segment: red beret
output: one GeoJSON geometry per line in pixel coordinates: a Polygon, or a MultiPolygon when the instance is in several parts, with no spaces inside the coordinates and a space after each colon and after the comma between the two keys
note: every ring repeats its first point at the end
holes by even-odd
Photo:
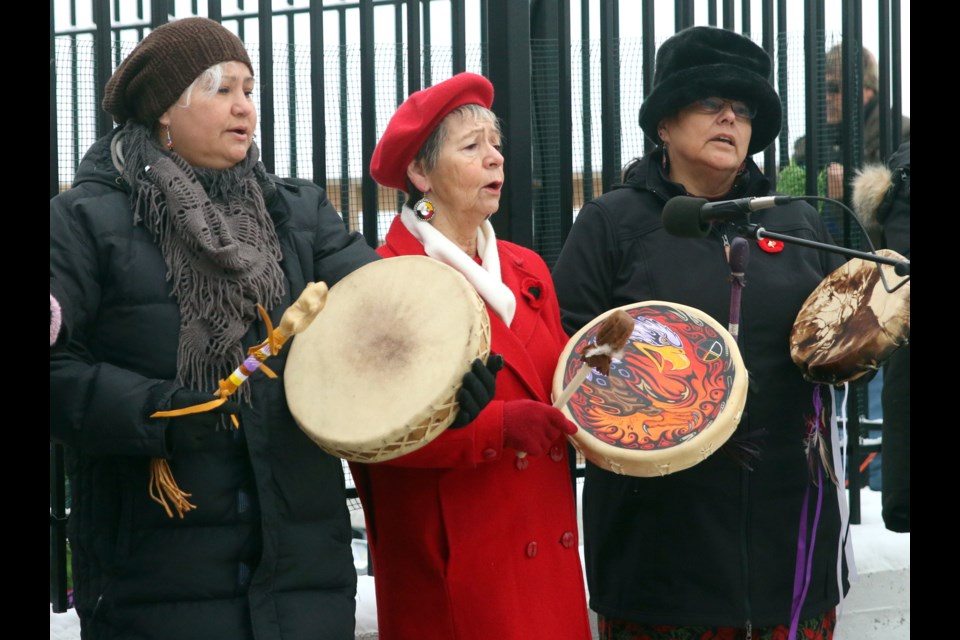
{"type": "Polygon", "coordinates": [[[485,77],[473,73],[463,72],[431,87],[415,92],[403,102],[392,117],[373,154],[369,173],[378,184],[407,192],[407,168],[409,164],[443,118],[458,107],[469,104],[478,104],[489,109],[493,101],[493,86],[485,77]]]}

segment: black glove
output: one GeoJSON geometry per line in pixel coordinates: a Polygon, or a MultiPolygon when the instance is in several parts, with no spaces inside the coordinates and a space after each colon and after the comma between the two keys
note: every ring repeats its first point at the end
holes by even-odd
{"type": "Polygon", "coordinates": [[[485,365],[479,357],[473,361],[470,371],[464,375],[461,388],[457,394],[457,400],[459,404],[459,411],[448,429],[455,429],[463,427],[474,420],[493,398],[495,393],[495,382],[496,374],[503,368],[503,356],[491,353],[485,365]]]}
{"type": "MultiPolygon", "coordinates": [[[[174,454],[187,451],[197,451],[206,448],[222,419],[224,414],[238,414],[240,410],[239,403],[228,400],[212,410],[171,418],[165,433],[167,450],[174,454]]],[[[180,387],[172,396],[168,410],[180,409],[205,403],[218,399],[213,394],[180,387]]]]}

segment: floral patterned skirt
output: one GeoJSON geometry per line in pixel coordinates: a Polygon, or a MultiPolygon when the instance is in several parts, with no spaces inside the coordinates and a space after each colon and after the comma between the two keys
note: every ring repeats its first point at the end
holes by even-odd
{"type": "MultiPolygon", "coordinates": [[[[725,627],[657,625],[636,624],[621,620],[611,619],[598,614],[599,640],[789,640],[789,625],[777,625],[760,628],[753,628],[749,636],[745,628],[725,627]]],[[[807,640],[832,640],[836,619],[836,609],[831,609],[822,615],[800,621],[798,627],[798,637],[807,640]]]]}

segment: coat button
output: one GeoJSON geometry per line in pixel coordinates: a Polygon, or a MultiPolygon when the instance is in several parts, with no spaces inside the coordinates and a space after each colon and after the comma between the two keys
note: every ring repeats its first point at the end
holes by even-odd
{"type": "Polygon", "coordinates": [[[561,544],[566,548],[571,548],[574,543],[574,535],[570,532],[565,532],[561,538],[561,544]]]}
{"type": "Polygon", "coordinates": [[[563,448],[559,445],[555,445],[550,448],[549,455],[553,461],[558,462],[563,459],[563,448]]]}
{"type": "Polygon", "coordinates": [[[532,558],[536,556],[537,552],[537,543],[534,541],[528,543],[526,547],[526,554],[528,558],[532,558]]]}
{"type": "Polygon", "coordinates": [[[482,457],[487,460],[491,460],[497,457],[497,451],[492,448],[488,448],[483,450],[482,457]]]}
{"type": "Polygon", "coordinates": [[[522,470],[526,469],[529,465],[529,461],[527,457],[515,457],[515,466],[518,470],[522,470]]]}

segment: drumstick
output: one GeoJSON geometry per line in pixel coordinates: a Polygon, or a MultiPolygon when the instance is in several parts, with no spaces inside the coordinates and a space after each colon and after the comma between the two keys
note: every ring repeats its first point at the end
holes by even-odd
{"type": "MultiPolygon", "coordinates": [[[[154,412],[150,417],[173,417],[209,411],[223,404],[258,368],[262,368],[265,374],[272,378],[277,376],[262,362],[270,356],[278,354],[287,340],[306,329],[326,304],[328,288],[324,282],[308,284],[295,302],[284,313],[278,326],[275,330],[265,310],[259,303],[257,308],[268,329],[266,341],[248,349],[248,357],[226,378],[219,381],[218,390],[213,393],[218,399],[196,405],[179,409],[154,412]]],[[[173,515],[166,498],[172,501],[181,519],[186,512],[197,508],[186,499],[192,495],[182,491],[175,481],[167,460],[155,457],[151,462],[151,475],[149,487],[150,497],[165,508],[169,518],[173,515]]],[[[235,415],[230,416],[235,427],[239,429],[239,423],[235,415]]]]}
{"type": "MultiPolygon", "coordinates": [[[[600,373],[605,376],[609,375],[610,364],[613,358],[621,359],[623,355],[623,350],[634,328],[634,319],[622,309],[618,309],[609,315],[601,324],[598,331],[596,340],[585,346],[581,355],[582,364],[572,379],[564,388],[552,406],[561,410],[584,381],[592,369],[596,369],[600,373]]],[[[526,452],[517,451],[516,456],[521,459],[527,456],[526,452]]]]}
{"type": "Polygon", "coordinates": [[[634,319],[622,309],[618,309],[607,317],[600,326],[596,340],[585,347],[581,355],[582,364],[576,374],[564,388],[560,395],[553,404],[554,408],[562,409],[586,378],[592,368],[605,376],[609,375],[610,364],[613,358],[621,359],[624,348],[634,328],[634,319]]]}
{"type": "Polygon", "coordinates": [[[745,238],[738,236],[731,241],[728,261],[731,271],[731,291],[729,325],[728,331],[737,343],[738,341],[742,289],[745,285],[745,272],[749,257],[749,244],[745,238]]]}

